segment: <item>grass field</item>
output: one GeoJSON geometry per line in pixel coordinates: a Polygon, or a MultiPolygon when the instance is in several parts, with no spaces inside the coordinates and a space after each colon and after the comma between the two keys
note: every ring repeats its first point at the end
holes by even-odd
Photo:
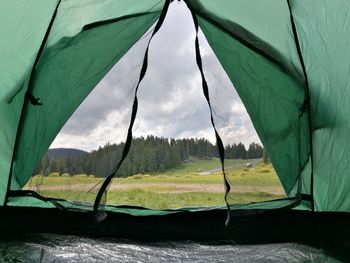
{"type": "MultiPolygon", "coordinates": [[[[222,173],[219,168],[220,164],[218,159],[211,160],[197,160],[187,163],[176,169],[170,170],[164,173],[148,174],[139,174],[131,176],[127,178],[114,178],[109,188],[107,196],[107,203],[115,205],[135,205],[142,206],[154,209],[162,209],[195,206],[203,206],[224,205],[224,190],[222,173]]],[[[225,165],[227,166],[226,173],[232,186],[232,190],[229,196],[230,203],[245,203],[262,201],[280,198],[285,196],[283,189],[271,164],[263,164],[257,160],[248,160],[253,163],[253,167],[249,168],[244,167],[247,160],[227,160],[225,165]]],[[[63,198],[71,201],[88,202],[93,202],[95,198],[103,179],[99,178],[89,177],[85,175],[72,176],[44,177],[39,175],[33,177],[25,188],[35,190],[44,196],[58,198],[63,198]]]]}

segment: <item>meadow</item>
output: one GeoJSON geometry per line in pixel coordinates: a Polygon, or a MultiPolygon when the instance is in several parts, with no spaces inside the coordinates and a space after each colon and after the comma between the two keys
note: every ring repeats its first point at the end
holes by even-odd
{"type": "MultiPolygon", "coordinates": [[[[210,160],[196,160],[186,163],[175,169],[169,170],[163,173],[145,174],[138,174],[124,178],[114,178],[107,193],[107,204],[120,205],[133,205],[156,209],[163,209],[185,207],[224,205],[224,189],[223,178],[218,158],[210,160]]],[[[228,199],[230,203],[246,203],[264,201],[284,197],[285,193],[271,164],[264,164],[259,160],[225,160],[226,176],[230,182],[232,189],[228,199]],[[246,162],[252,163],[252,167],[246,168],[246,162]]],[[[92,175],[71,175],[65,174],[61,175],[56,173],[48,176],[35,175],[24,188],[34,190],[45,197],[62,198],[70,201],[87,202],[93,202],[104,178],[96,178],[92,175]]]]}

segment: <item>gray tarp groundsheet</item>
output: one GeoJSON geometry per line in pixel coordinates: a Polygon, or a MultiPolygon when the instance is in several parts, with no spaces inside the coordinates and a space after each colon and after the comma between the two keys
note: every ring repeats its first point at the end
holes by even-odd
{"type": "Polygon", "coordinates": [[[204,244],[189,242],[173,243],[175,242],[157,243],[158,242],[143,243],[125,240],[109,239],[94,239],[82,237],[50,234],[38,234],[34,235],[28,235],[18,238],[9,239],[0,242],[0,262],[90,262],[176,262],[260,262],[342,262],[343,261],[332,257],[323,249],[302,244],[292,243],[271,244],[259,245],[213,244],[204,244]]]}

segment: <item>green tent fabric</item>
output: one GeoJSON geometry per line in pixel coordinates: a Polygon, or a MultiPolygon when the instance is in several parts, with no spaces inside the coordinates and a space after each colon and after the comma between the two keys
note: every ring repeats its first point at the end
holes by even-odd
{"type": "Polygon", "coordinates": [[[211,1],[188,1],[196,13],[201,27],[247,108],[257,131],[269,153],[283,185],[287,193],[295,189],[296,179],[300,168],[302,184],[302,193],[313,194],[316,211],[350,211],[350,199],[346,189],[349,189],[350,179],[346,174],[349,166],[349,151],[347,145],[349,131],[347,101],[349,95],[348,88],[349,63],[348,48],[350,39],[347,34],[349,27],[347,16],[350,5],[348,1],[308,1],[290,0],[291,11],[287,1],[221,1],[219,5],[211,1]],[[310,95],[310,123],[305,113],[298,121],[298,110],[302,107],[305,91],[308,87],[310,95]],[[299,39],[302,58],[305,64],[308,81],[307,88],[297,51],[295,38],[299,39]],[[297,33],[293,35],[290,12],[293,16],[297,33]],[[276,61],[266,61],[262,55],[271,57],[276,61]],[[312,126],[312,138],[307,130],[312,126]],[[314,180],[313,193],[311,187],[311,180],[314,180]]]}
{"type": "MultiPolygon", "coordinates": [[[[299,0],[282,1],[278,0],[223,0],[219,1],[201,0],[188,0],[187,5],[196,16],[200,27],[240,96],[264,145],[267,150],[285,190],[290,197],[308,196],[313,199],[316,211],[350,211],[350,197],[348,193],[350,178],[347,174],[350,157],[350,150],[347,145],[349,131],[348,102],[348,76],[350,61],[348,49],[350,42],[347,14],[350,7],[348,1],[337,0],[333,1],[299,0]]],[[[58,1],[6,1],[0,4],[0,18],[9,22],[0,25],[0,34],[10,36],[0,41],[1,58],[0,63],[0,117],[3,123],[0,130],[0,205],[4,204],[9,180],[12,190],[19,190],[28,182],[35,166],[69,117],[94,87],[130,48],[158,19],[166,1],[160,0],[135,1],[119,0],[92,1],[61,0],[54,16],[58,1]],[[28,99],[24,99],[27,90],[35,97],[40,97],[41,106],[32,105],[28,99]],[[40,46],[47,32],[47,38],[41,51],[40,46]],[[10,13],[17,8],[21,10],[14,16],[10,13]],[[31,75],[38,52],[40,56],[31,75]],[[26,16],[28,9],[36,16],[26,16]],[[22,17],[23,21],[14,18],[18,16],[22,17]]]]}
{"type": "Polygon", "coordinates": [[[350,198],[349,194],[350,184],[350,178],[348,174],[350,156],[349,137],[350,126],[349,121],[349,107],[350,86],[349,77],[350,55],[349,51],[350,37],[348,33],[350,29],[348,14],[350,7],[349,1],[342,0],[330,1],[296,1],[291,1],[291,6],[295,20],[308,77],[310,92],[312,134],[314,191],[315,207],[317,211],[350,211],[350,198]]]}
{"type": "Polygon", "coordinates": [[[1,79],[0,100],[10,102],[21,89],[24,85],[32,67],[37,53],[57,4],[59,0],[53,1],[18,1],[4,0],[1,4],[0,14],[2,21],[0,27],[0,31],[3,36],[0,41],[1,59],[0,65],[1,79]]]}
{"type": "Polygon", "coordinates": [[[43,105],[38,107],[28,104],[24,105],[23,117],[17,145],[11,185],[12,189],[19,189],[27,182],[31,175],[34,167],[46,150],[58,132],[77,107],[108,71],[145,32],[149,29],[159,16],[163,6],[164,1],[148,1],[143,4],[133,4],[129,1],[107,1],[102,4],[94,1],[87,1],[82,5],[77,1],[62,1],[58,9],[57,16],[54,22],[45,46],[35,70],[32,80],[29,87],[31,93],[40,97],[43,105]]]}
{"type": "Polygon", "coordinates": [[[57,4],[57,1],[35,1],[16,1],[6,0],[1,2],[0,15],[2,21],[0,24],[0,33],[2,36],[0,40],[0,116],[1,123],[0,136],[0,204],[4,204],[4,199],[6,192],[17,129],[23,105],[23,100],[31,70],[42,41],[57,4]]]}
{"type": "Polygon", "coordinates": [[[299,118],[300,110],[305,96],[303,76],[291,28],[290,14],[286,2],[271,0],[271,1],[223,1],[218,5],[212,1],[188,1],[194,11],[198,14],[199,24],[214,51],[234,85],[243,102],[262,141],[267,150],[276,170],[287,193],[291,194],[297,183],[300,162],[304,165],[308,157],[308,142],[307,138],[308,126],[306,115],[299,118]],[[274,11],[276,15],[271,16],[274,11]]]}

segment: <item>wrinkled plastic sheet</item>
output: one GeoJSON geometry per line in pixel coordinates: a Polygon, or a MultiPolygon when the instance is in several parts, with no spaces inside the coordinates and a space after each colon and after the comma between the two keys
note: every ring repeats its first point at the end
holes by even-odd
{"type": "Polygon", "coordinates": [[[206,244],[187,241],[183,242],[150,242],[144,243],[127,240],[90,238],[67,235],[43,234],[35,234],[14,238],[2,239],[0,245],[0,262],[168,262],[271,262],[342,262],[328,255],[323,249],[301,244],[291,243],[270,244],[258,245],[240,245],[228,243],[216,243],[206,244]]]}

